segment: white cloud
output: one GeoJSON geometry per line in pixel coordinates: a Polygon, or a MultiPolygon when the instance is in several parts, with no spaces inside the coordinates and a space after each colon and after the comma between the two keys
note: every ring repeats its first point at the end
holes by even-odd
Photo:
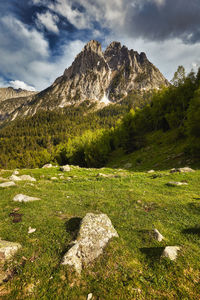
{"type": "Polygon", "coordinates": [[[36,24],[39,28],[44,27],[48,30],[55,33],[59,33],[59,30],[57,24],[59,21],[59,20],[58,16],[54,15],[48,11],[45,13],[41,14],[37,13],[36,16],[37,16],[36,23],[36,24]]]}
{"type": "Polygon", "coordinates": [[[15,80],[16,81],[12,81],[8,82],[11,84],[9,85],[16,89],[21,89],[29,91],[35,91],[37,90],[33,87],[28,85],[24,82],[23,81],[15,80]]]}

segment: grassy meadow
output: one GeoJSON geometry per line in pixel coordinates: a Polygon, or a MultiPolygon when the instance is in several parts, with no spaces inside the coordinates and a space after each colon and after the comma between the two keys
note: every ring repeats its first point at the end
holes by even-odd
{"type": "MultiPolygon", "coordinates": [[[[199,299],[200,291],[200,217],[200,171],[183,174],[176,173],[172,174],[167,169],[148,174],[148,166],[143,165],[143,170],[120,168],[88,169],[75,167],[69,172],[62,173],[58,167],[47,169],[24,169],[19,171],[20,175],[25,174],[31,175],[38,180],[34,183],[22,182],[17,182],[15,187],[0,189],[0,237],[5,240],[19,242],[22,246],[12,261],[7,264],[12,271],[10,280],[0,287],[0,299],[86,299],[89,293],[93,294],[93,299],[199,299]],[[72,270],[60,264],[70,242],[75,236],[81,219],[87,212],[100,213],[107,213],[120,237],[114,238],[105,249],[104,254],[93,263],[82,271],[81,276],[76,275],[72,270]],[[181,246],[176,262],[160,257],[165,246],[181,246]],[[40,198],[42,200],[28,203],[20,203],[12,201],[13,197],[19,193],[40,198]],[[165,238],[161,243],[157,242],[151,233],[154,228],[158,229],[165,238]],[[169,181],[186,181],[188,186],[172,187],[166,186],[169,181]],[[21,221],[14,223],[13,217],[8,215],[18,208],[17,213],[22,214],[21,221]],[[115,175],[112,177],[99,177],[98,173],[115,175]],[[34,233],[28,234],[28,227],[37,228],[34,233]]],[[[8,178],[13,172],[1,170],[0,177],[8,178]]],[[[134,160],[129,157],[129,162],[134,160]]],[[[112,165],[116,164],[113,159],[112,165]]]]}

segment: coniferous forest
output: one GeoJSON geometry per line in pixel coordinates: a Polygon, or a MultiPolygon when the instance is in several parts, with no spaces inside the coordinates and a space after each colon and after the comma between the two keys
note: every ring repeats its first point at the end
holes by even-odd
{"type": "Polygon", "coordinates": [[[186,140],[185,153],[191,156],[198,157],[200,150],[200,71],[196,74],[192,72],[186,76],[183,67],[179,67],[173,78],[171,86],[146,94],[130,93],[120,104],[112,104],[102,109],[96,109],[95,104],[85,100],[80,106],[72,106],[56,111],[40,111],[36,115],[1,125],[0,132],[0,167],[5,168],[20,168],[25,167],[30,168],[39,167],[49,162],[61,164],[69,163],[87,167],[102,167],[107,163],[112,152],[117,149],[121,148],[126,153],[130,153],[143,147],[147,146],[146,135],[151,132],[159,131],[161,135],[169,131],[174,131],[174,140],[186,140]]]}

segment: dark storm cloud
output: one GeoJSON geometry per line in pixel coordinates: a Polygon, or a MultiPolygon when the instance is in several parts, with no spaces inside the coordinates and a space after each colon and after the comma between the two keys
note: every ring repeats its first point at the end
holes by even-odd
{"type": "Polygon", "coordinates": [[[149,1],[145,0],[141,5],[141,1],[132,5],[132,9],[127,10],[127,16],[125,26],[126,30],[128,30],[129,35],[133,35],[147,39],[161,41],[174,38],[178,38],[182,40],[186,43],[195,43],[200,41],[200,0],[153,0],[149,1]]]}

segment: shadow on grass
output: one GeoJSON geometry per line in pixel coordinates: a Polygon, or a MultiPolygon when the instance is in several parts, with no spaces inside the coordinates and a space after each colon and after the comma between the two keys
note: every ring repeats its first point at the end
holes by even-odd
{"type": "Polygon", "coordinates": [[[69,219],[65,224],[66,230],[71,236],[72,240],[75,240],[77,236],[78,232],[80,228],[80,223],[81,225],[82,218],[76,217],[69,219]]]}
{"type": "Polygon", "coordinates": [[[144,248],[140,248],[140,251],[151,261],[152,265],[154,262],[159,260],[163,252],[164,248],[165,247],[142,247],[144,248]]]}
{"type": "Polygon", "coordinates": [[[200,237],[200,227],[195,227],[193,228],[188,228],[183,230],[182,233],[184,234],[188,234],[199,235],[200,237]]]}

